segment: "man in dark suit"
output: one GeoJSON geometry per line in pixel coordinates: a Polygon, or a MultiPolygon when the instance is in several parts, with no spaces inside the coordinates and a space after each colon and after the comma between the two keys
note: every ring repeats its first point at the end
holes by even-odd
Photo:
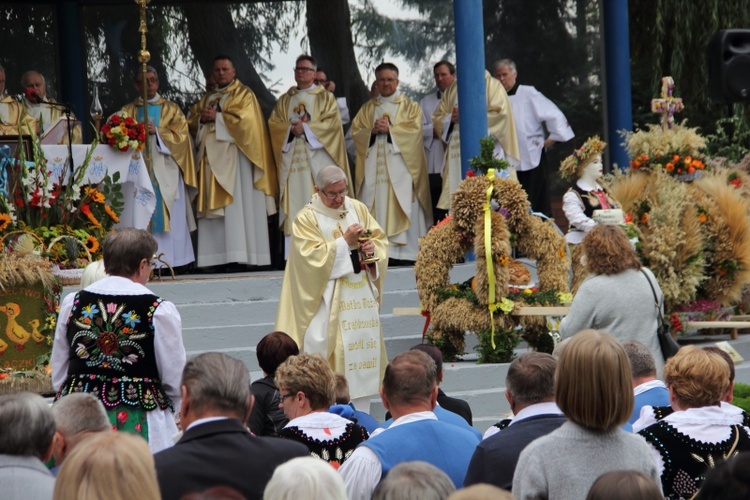
{"type": "MultiPolygon", "coordinates": [[[[437,401],[439,406],[462,417],[472,427],[472,412],[470,406],[466,401],[448,396],[438,386],[438,396],[437,401]]],[[[423,344],[418,344],[410,349],[420,350],[430,356],[436,363],[438,375],[438,385],[442,382],[444,374],[442,356],[440,350],[434,346],[423,344]]]]}
{"type": "Polygon", "coordinates": [[[463,486],[481,483],[488,483],[510,491],[514,472],[521,451],[532,441],[551,432],[564,423],[566,419],[554,401],[554,377],[556,366],[556,359],[547,353],[530,352],[522,355],[511,363],[507,374],[505,395],[515,416],[507,427],[486,439],[478,445],[471,460],[463,486]]]}
{"type": "Polygon", "coordinates": [[[251,411],[253,400],[249,390],[249,377],[247,369],[241,361],[219,353],[204,353],[188,361],[183,372],[181,387],[182,396],[181,423],[184,433],[175,446],[158,453],[154,457],[160,489],[164,500],[179,499],[185,494],[203,491],[216,486],[227,486],[240,492],[248,499],[261,499],[266,485],[278,465],[296,457],[309,455],[307,448],[302,444],[278,438],[252,436],[244,425],[251,411]]]}

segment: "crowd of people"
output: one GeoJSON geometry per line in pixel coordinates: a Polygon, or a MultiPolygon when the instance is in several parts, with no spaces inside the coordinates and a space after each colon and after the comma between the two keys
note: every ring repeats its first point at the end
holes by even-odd
{"type": "MultiPolygon", "coordinates": [[[[399,67],[386,61],[375,69],[372,97],[351,117],[345,98],[333,96],[336,87],[313,57],[301,54],[293,67],[295,85],[279,97],[269,118],[265,118],[254,92],[237,78],[232,58],[221,54],[214,59],[203,97],[186,112],[159,94],[159,72],[152,66],[134,73],[134,88],[138,97],[121,109],[140,122],[148,117],[147,129],[156,205],[149,228],[157,240],[162,260],[179,269],[234,270],[254,266],[281,265],[291,251],[294,219],[315,193],[315,181],[322,168],[335,165],[346,174],[346,195],[361,201],[383,229],[388,241],[388,257],[393,263],[415,262],[418,250],[418,240],[450,207],[450,196],[460,180],[459,133],[456,70],[450,61],[440,61],[433,66],[437,91],[416,103],[399,90],[399,67]],[[190,234],[197,230],[195,249],[190,234]]],[[[516,177],[516,170],[535,210],[550,215],[544,149],[574,136],[562,112],[533,87],[517,84],[515,62],[505,59],[497,63],[494,77],[486,72],[488,130],[496,140],[495,154],[510,161],[509,175],[516,177]]],[[[22,74],[20,102],[5,94],[5,70],[0,66],[0,125],[15,134],[20,123],[32,133],[42,135],[62,119],[61,109],[48,92],[43,74],[33,70],[22,74]]],[[[77,123],[69,140],[81,143],[81,123],[77,123]]]]}
{"type": "MultiPolygon", "coordinates": [[[[180,397],[176,413],[166,412],[180,428],[159,451],[149,437],[162,431],[149,425],[146,433],[116,425],[121,408],[113,414],[99,388],[85,386],[62,396],[51,406],[39,395],[24,392],[0,395],[0,478],[4,498],[67,499],[104,498],[185,499],[266,499],[319,498],[348,499],[548,498],[629,499],[738,499],[750,496],[750,416],[732,404],[733,370],[731,359],[717,348],[684,347],[664,365],[664,383],[659,383],[650,350],[634,340],[624,344],[608,333],[591,329],[577,332],[552,355],[535,352],[522,354],[510,364],[504,386],[513,415],[496,423],[482,438],[463,418],[439,404],[440,351],[421,344],[394,357],[387,365],[379,394],[392,419],[368,430],[350,405],[344,388],[337,388],[336,375],[323,357],[286,351],[260,396],[254,394],[247,369],[241,361],[221,353],[203,353],[183,363],[178,382],[180,397]],[[275,400],[287,423],[269,415],[251,420],[253,409],[263,399],[275,400]],[[649,391],[643,388],[667,388],[667,397],[638,398],[649,391]],[[273,421],[254,433],[247,423],[273,421]],[[638,406],[638,420],[628,424],[638,406]]],[[[288,336],[275,331],[263,339],[268,345],[284,345],[288,336]]]]}
{"type": "MultiPolygon", "coordinates": [[[[447,395],[439,386],[445,375],[439,348],[420,344],[387,360],[379,319],[387,259],[415,260],[418,239],[433,222],[433,209],[450,209],[436,194],[451,192],[450,153],[460,141],[455,68],[444,60],[433,67],[439,94],[417,104],[398,91],[398,67],[384,62],[375,71],[378,94],[351,119],[350,141],[355,151],[354,176],[350,172],[342,123],[346,105],[332,96],[332,87],[310,56],[299,56],[294,69],[296,85],[283,95],[267,124],[252,91],[236,79],[232,59],[221,55],[213,61],[212,87],[186,117],[158,94],[158,73],[151,67],[147,75],[149,129],[156,157],[161,231],[124,228],[109,234],[103,243],[103,265],[93,265],[81,290],[66,296],[60,307],[51,359],[52,381],[58,397],[52,406],[33,393],[0,394],[0,486],[3,498],[285,499],[606,498],[747,498],[750,493],[750,416],[732,403],[734,364],[722,350],[687,346],[665,361],[655,336],[663,296],[652,273],[640,264],[623,230],[610,225],[581,226],[580,248],[587,273],[560,328],[564,340],[552,354],[528,352],[511,362],[503,386],[512,413],[483,433],[474,428],[470,404],[447,395]],[[288,257],[275,329],[255,349],[264,377],[252,382],[244,363],[223,353],[209,352],[187,359],[178,309],[146,288],[156,252],[169,248],[191,260],[192,196],[196,195],[198,265],[270,264],[272,249],[266,218],[278,211],[288,257]],[[377,394],[388,413],[383,423],[370,416],[370,403],[377,394]],[[616,288],[620,297],[614,302],[600,299],[616,288]]],[[[558,109],[532,87],[518,86],[516,64],[506,59],[485,75],[489,124],[498,155],[507,157],[538,211],[546,210],[543,148],[573,135],[558,109]]],[[[569,167],[584,182],[600,175],[601,145],[593,141],[589,153],[569,167]]],[[[136,117],[143,113],[144,102],[138,98],[126,108],[136,117]]],[[[1,101],[0,116],[5,122],[14,103],[1,101]]],[[[44,90],[33,73],[26,80],[37,93],[44,90]]]]}

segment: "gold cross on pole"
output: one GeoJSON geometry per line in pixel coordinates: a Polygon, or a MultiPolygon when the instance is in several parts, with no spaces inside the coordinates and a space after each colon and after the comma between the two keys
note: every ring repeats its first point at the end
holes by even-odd
{"type": "MultiPolygon", "coordinates": [[[[153,165],[151,151],[151,146],[148,131],[149,127],[148,106],[148,80],[147,76],[148,70],[148,63],[150,59],[150,54],[147,48],[147,44],[146,33],[148,32],[147,25],[146,8],[151,0],[135,0],[135,3],[139,5],[140,11],[140,16],[139,31],[141,35],[141,48],[138,54],[138,60],[141,64],[141,77],[142,89],[143,111],[143,121],[146,132],[146,137],[144,153],[145,161],[150,178],[154,183],[155,177],[153,174],[153,165]]],[[[150,232],[151,226],[150,221],[148,229],[150,232]]]]}
{"type": "Polygon", "coordinates": [[[657,113],[662,115],[661,124],[663,130],[670,129],[674,126],[674,114],[680,112],[684,109],[684,105],[682,99],[673,96],[675,86],[673,78],[670,76],[662,77],[661,94],[661,98],[652,99],[651,104],[651,109],[653,113],[657,113]]]}

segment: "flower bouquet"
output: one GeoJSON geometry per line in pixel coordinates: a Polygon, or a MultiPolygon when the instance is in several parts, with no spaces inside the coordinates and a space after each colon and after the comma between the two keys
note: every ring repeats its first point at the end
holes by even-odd
{"type": "Polygon", "coordinates": [[[146,129],[144,124],[136,122],[136,120],[123,111],[119,111],[110,116],[105,124],[101,128],[101,141],[120,151],[125,152],[131,150],[140,151],[144,150],[146,138],[146,129]]]}
{"type": "Polygon", "coordinates": [[[26,161],[23,148],[19,148],[19,154],[8,170],[9,180],[5,190],[0,190],[0,245],[4,252],[48,258],[50,262],[62,269],[82,268],[91,261],[101,257],[100,243],[118,220],[118,213],[122,212],[123,202],[118,173],[105,176],[101,182],[94,184],[86,183],[86,174],[97,140],[93,143],[84,160],[67,179],[54,176],[42,151],[39,140],[35,139],[33,143],[33,161],[26,161]]]}

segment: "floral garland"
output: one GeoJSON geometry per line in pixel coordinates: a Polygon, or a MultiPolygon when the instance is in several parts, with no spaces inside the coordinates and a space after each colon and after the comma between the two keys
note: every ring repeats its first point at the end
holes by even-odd
{"type": "Polygon", "coordinates": [[[571,181],[576,180],[581,174],[586,165],[597,155],[601,155],[606,145],[598,136],[592,136],[584,142],[584,144],[561,162],[559,169],[559,173],[563,179],[571,181]]]}

